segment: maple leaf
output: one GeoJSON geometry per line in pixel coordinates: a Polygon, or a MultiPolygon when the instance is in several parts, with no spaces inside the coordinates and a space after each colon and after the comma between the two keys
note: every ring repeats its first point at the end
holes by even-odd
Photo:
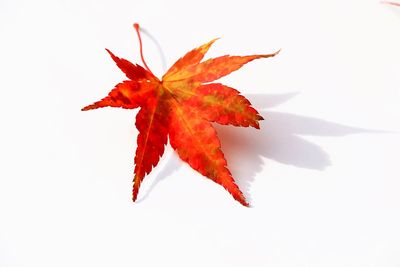
{"type": "Polygon", "coordinates": [[[240,68],[245,64],[256,59],[274,57],[279,51],[271,54],[242,56],[231,56],[227,55],[202,61],[204,56],[216,39],[194,49],[178,60],[165,74],[160,81],[149,69],[144,59],[139,26],[136,22],[134,26],[138,36],[140,47],[140,53],[144,68],[116,56],[110,51],[106,49],[115,63],[125,74],[130,79],[116,85],[105,98],[83,108],[83,111],[105,107],[118,107],[128,109],[141,108],[136,117],[136,126],[139,132],[137,139],[137,147],[135,159],[133,194],[133,202],[137,199],[140,186],[144,178],[157,164],[164,151],[168,138],[172,147],[183,161],[187,162],[192,168],[222,186],[238,201],[245,206],[249,205],[233,178],[227,167],[227,162],[221,149],[221,143],[211,122],[247,127],[251,126],[259,129],[259,120],[263,119],[246,98],[234,89],[219,83],[210,83],[240,68]]]}

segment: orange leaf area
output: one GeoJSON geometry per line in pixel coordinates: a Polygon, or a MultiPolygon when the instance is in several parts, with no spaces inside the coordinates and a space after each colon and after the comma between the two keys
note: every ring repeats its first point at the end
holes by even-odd
{"type": "Polygon", "coordinates": [[[216,39],[194,49],[178,60],[165,74],[160,81],[148,68],[143,58],[141,41],[139,31],[139,26],[134,24],[139,38],[142,58],[145,68],[118,57],[107,50],[115,63],[129,79],[118,84],[103,99],[83,108],[82,111],[106,107],[118,107],[128,109],[141,108],[136,117],[136,126],[139,131],[135,159],[133,194],[133,202],[137,199],[140,186],[145,176],[157,165],[169,138],[172,147],[183,161],[187,163],[195,170],[206,177],[221,185],[239,202],[245,206],[249,205],[227,167],[227,163],[221,148],[220,141],[211,122],[227,125],[259,128],[259,120],[263,119],[247,99],[234,89],[219,83],[210,83],[240,68],[245,64],[256,59],[274,57],[279,51],[271,54],[244,56],[231,56],[227,55],[202,61],[204,56],[216,39]]]}

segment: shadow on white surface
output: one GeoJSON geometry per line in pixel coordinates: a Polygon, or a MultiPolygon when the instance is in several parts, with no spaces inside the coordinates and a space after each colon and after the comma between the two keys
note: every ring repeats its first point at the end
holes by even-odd
{"type": "MultiPolygon", "coordinates": [[[[249,188],[256,174],[261,171],[264,157],[278,162],[284,164],[302,168],[317,170],[323,170],[327,167],[332,164],[328,153],[321,147],[301,137],[301,136],[340,137],[352,134],[363,133],[378,133],[375,131],[352,127],[319,119],[286,113],[271,111],[262,111],[261,114],[265,119],[261,124],[261,130],[246,128],[229,127],[216,125],[216,126],[229,167],[239,186],[250,202],[249,188]]],[[[273,107],[288,100],[296,95],[296,92],[291,94],[275,95],[266,95],[260,94],[248,96],[256,109],[261,110],[273,107]]]]}
{"type": "MultiPolygon", "coordinates": [[[[317,145],[300,136],[319,136],[338,137],[356,133],[377,132],[334,123],[319,119],[286,113],[269,111],[260,113],[266,120],[261,123],[261,131],[251,128],[215,125],[222,144],[222,149],[228,162],[228,166],[232,173],[238,185],[251,203],[249,192],[250,185],[254,180],[255,175],[262,170],[263,157],[288,165],[303,168],[318,170],[323,170],[332,163],[327,152],[317,145]]],[[[287,101],[299,93],[294,92],[285,94],[270,95],[260,94],[249,95],[252,105],[258,110],[269,109],[287,101]]],[[[143,196],[138,199],[138,203],[146,199],[159,182],[171,175],[181,166],[182,162],[175,152],[168,155],[168,160],[143,196]]],[[[164,72],[166,69],[166,62],[163,50],[156,38],[151,35],[147,30],[141,28],[141,32],[149,38],[156,45],[162,59],[162,65],[164,72]]]]}
{"type": "Polygon", "coordinates": [[[162,169],[157,175],[153,181],[152,183],[144,194],[144,195],[139,197],[136,202],[139,203],[146,199],[157,185],[160,182],[170,176],[176,171],[179,169],[183,162],[181,160],[175,152],[168,155],[168,158],[166,163],[162,169]]]}
{"type": "MultiPolygon", "coordinates": [[[[260,111],[261,115],[266,119],[261,124],[261,130],[250,128],[246,128],[214,124],[222,144],[222,149],[228,162],[228,166],[232,173],[237,183],[251,204],[251,197],[249,193],[250,186],[254,179],[257,173],[261,171],[263,167],[263,158],[267,158],[283,164],[290,165],[297,167],[322,171],[327,167],[332,164],[328,153],[321,147],[301,137],[302,136],[340,137],[352,134],[363,133],[378,133],[378,131],[357,128],[314,118],[286,113],[271,111],[260,111]]],[[[272,95],[256,94],[247,96],[258,111],[274,107],[294,97],[298,93],[287,93],[289,94],[272,95]]],[[[153,182],[144,194],[137,202],[140,202],[147,198],[158,183],[174,173],[183,164],[175,153],[171,153],[165,165],[155,178],[153,182]]]]}
{"type": "Polygon", "coordinates": [[[145,35],[155,44],[160,55],[161,62],[162,64],[162,68],[165,73],[167,69],[167,66],[165,54],[160,44],[156,38],[152,35],[151,35],[149,31],[142,27],[140,27],[140,32],[144,35],[145,35]]]}

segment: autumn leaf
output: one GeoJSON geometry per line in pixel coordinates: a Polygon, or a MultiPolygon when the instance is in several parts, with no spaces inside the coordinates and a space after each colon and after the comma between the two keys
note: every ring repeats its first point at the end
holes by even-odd
{"type": "Polygon", "coordinates": [[[227,162],[221,149],[221,143],[213,126],[212,121],[221,124],[247,127],[251,126],[259,129],[259,120],[263,119],[246,98],[234,89],[219,83],[210,83],[240,68],[245,64],[256,59],[273,57],[280,51],[270,54],[243,56],[231,56],[227,55],[202,61],[204,56],[216,39],[194,49],[174,63],[160,80],[151,72],[143,57],[142,43],[138,24],[134,24],[140,42],[140,54],[144,67],[115,56],[111,51],[107,50],[116,65],[124,72],[128,79],[116,85],[103,99],[83,108],[83,111],[105,107],[118,107],[128,109],[141,108],[136,117],[136,126],[139,132],[137,139],[137,146],[135,159],[133,194],[133,202],[137,199],[140,186],[145,176],[157,165],[167,143],[168,137],[172,147],[183,161],[187,162],[192,168],[222,186],[238,201],[245,206],[249,205],[240,189],[235,182],[227,166],[227,162]]]}

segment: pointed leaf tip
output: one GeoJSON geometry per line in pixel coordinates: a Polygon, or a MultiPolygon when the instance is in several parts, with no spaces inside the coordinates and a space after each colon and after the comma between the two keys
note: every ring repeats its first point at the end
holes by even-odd
{"type": "Polygon", "coordinates": [[[263,58],[267,58],[276,56],[277,55],[281,52],[281,49],[277,50],[276,52],[269,54],[262,55],[263,58]]]}
{"type": "Polygon", "coordinates": [[[105,48],[105,49],[111,57],[112,59],[120,70],[125,73],[125,74],[129,79],[134,80],[145,78],[149,79],[150,78],[154,76],[139,65],[136,65],[127,60],[123,58],[120,58],[114,55],[109,49],[105,48]]]}

